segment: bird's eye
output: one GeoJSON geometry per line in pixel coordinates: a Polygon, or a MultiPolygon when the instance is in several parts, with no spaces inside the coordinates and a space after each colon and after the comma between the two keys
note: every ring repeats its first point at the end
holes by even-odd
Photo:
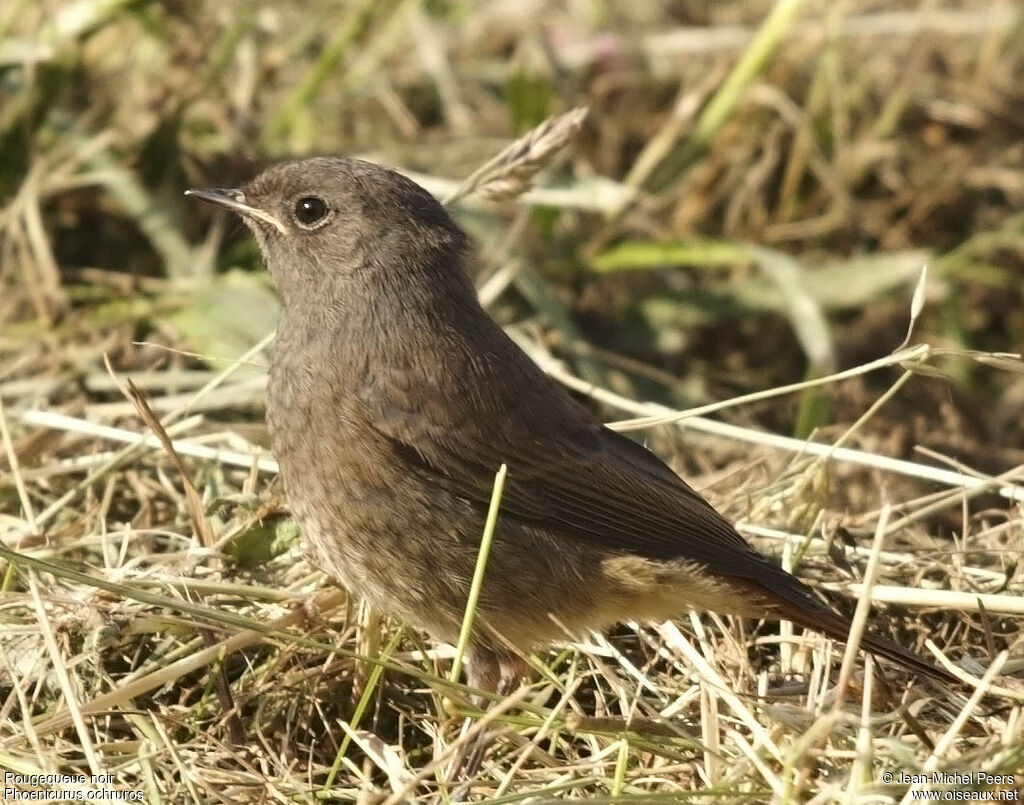
{"type": "Polygon", "coordinates": [[[299,199],[296,203],[294,214],[299,224],[305,228],[315,228],[326,220],[329,210],[327,203],[321,198],[314,196],[307,196],[299,199]]]}

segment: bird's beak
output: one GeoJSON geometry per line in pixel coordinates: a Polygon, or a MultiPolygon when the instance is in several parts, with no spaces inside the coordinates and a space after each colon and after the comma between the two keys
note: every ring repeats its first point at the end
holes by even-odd
{"type": "Polygon", "coordinates": [[[220,188],[198,188],[186,190],[185,195],[216,204],[231,210],[245,217],[253,218],[264,222],[272,226],[282,234],[287,234],[288,230],[278,218],[267,212],[246,203],[245,195],[240,189],[220,188]]]}

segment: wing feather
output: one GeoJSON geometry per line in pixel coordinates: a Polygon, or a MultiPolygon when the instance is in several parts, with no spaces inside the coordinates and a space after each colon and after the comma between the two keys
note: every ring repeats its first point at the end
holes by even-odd
{"type": "Polygon", "coordinates": [[[451,355],[448,376],[462,379],[458,388],[442,388],[403,366],[403,372],[376,372],[361,385],[360,397],[367,410],[367,421],[435,482],[483,509],[491,497],[494,473],[503,462],[510,467],[501,509],[503,515],[592,544],[605,550],[660,560],[682,559],[700,563],[714,572],[764,581],[765,573],[783,573],[752,548],[706,501],[648,449],[607,428],[538,369],[509,341],[510,350],[467,356],[461,365],[458,354],[451,355]],[[459,395],[464,405],[450,405],[450,395],[459,395]]]}

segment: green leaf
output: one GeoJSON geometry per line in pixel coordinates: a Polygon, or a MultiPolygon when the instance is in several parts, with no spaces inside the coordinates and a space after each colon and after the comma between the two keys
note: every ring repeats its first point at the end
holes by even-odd
{"type": "Polygon", "coordinates": [[[625,241],[617,244],[591,260],[590,266],[601,273],[630,269],[642,269],[661,268],[683,265],[706,267],[720,267],[752,262],[753,258],[751,251],[746,245],[725,241],[706,239],[699,239],[691,241],[662,243],[647,241],[625,241]]]}
{"type": "Polygon", "coordinates": [[[291,516],[279,515],[265,517],[261,520],[254,520],[250,527],[241,532],[227,547],[227,553],[231,556],[242,566],[248,569],[256,569],[288,551],[299,537],[299,527],[291,516]]]}
{"type": "MultiPolygon", "coordinates": [[[[198,292],[193,304],[172,314],[169,319],[185,338],[190,348],[211,359],[230,360],[238,358],[276,327],[280,305],[265,276],[236,270],[212,277],[198,292]]],[[[256,373],[263,370],[242,366],[239,371],[256,373]]]]}

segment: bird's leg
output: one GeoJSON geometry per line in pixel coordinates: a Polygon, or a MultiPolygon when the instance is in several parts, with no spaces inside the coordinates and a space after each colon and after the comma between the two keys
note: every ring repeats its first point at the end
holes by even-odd
{"type": "Polygon", "coordinates": [[[473,645],[469,652],[468,682],[473,687],[506,696],[512,693],[528,672],[528,663],[524,657],[507,651],[498,651],[485,646],[473,645]]]}
{"type": "MultiPolygon", "coordinates": [[[[502,660],[499,653],[487,647],[476,644],[470,647],[468,655],[467,681],[470,686],[483,691],[500,692],[503,682],[502,660]]],[[[469,781],[480,767],[485,751],[493,741],[493,736],[489,730],[483,730],[471,744],[463,746],[449,768],[448,779],[453,780],[463,778],[467,782],[462,786],[468,788],[469,781]]],[[[489,705],[490,701],[487,697],[473,695],[472,702],[483,710],[489,705]]],[[[463,734],[470,728],[472,719],[467,717],[464,722],[462,729],[463,734]]]]}
{"type": "Polygon", "coordinates": [[[529,665],[525,657],[514,655],[502,655],[499,659],[499,666],[500,670],[498,686],[496,692],[505,697],[511,695],[529,674],[529,665]]]}
{"type": "MultiPolygon", "coordinates": [[[[476,645],[469,648],[467,675],[468,685],[483,691],[498,692],[502,681],[502,673],[501,660],[499,654],[491,649],[476,645]]],[[[479,702],[482,708],[486,706],[486,700],[479,702]]]]}
{"type": "MultiPolygon", "coordinates": [[[[468,682],[472,687],[506,696],[512,693],[525,675],[528,666],[524,658],[505,652],[501,652],[482,645],[474,645],[469,650],[468,682]]],[[[463,787],[468,787],[470,780],[480,768],[485,753],[494,741],[495,734],[488,729],[479,734],[475,740],[450,767],[449,779],[464,778],[466,782],[463,787]]],[[[474,697],[475,703],[485,710],[489,702],[485,697],[474,697]]],[[[469,718],[463,728],[468,728],[469,718]]]]}

